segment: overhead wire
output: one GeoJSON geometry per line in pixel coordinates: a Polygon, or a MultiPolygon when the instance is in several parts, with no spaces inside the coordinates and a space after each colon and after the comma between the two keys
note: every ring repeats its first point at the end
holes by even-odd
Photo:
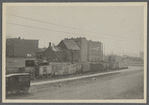
{"type": "MultiPolygon", "coordinates": [[[[81,35],[85,36],[82,34],[80,34],[68,32],[64,31],[54,30],[42,28],[31,26],[19,24],[7,22],[5,23],[14,25],[27,27],[32,28],[44,30],[56,32],[66,33],[69,34],[73,34],[79,36],[77,35],[81,36],[79,35],[83,36],[81,35]]],[[[90,37],[95,37],[100,38],[113,40],[126,41],[127,40],[124,40],[117,39],[109,38],[105,37],[107,38],[98,36],[94,36],[84,35],[90,37]]],[[[128,40],[127,41],[134,41],[132,40],[128,40]]]]}
{"type": "MultiPolygon", "coordinates": [[[[7,14],[5,15],[16,17],[25,19],[39,22],[43,23],[48,24],[54,25],[67,28],[73,29],[81,31],[87,31],[93,33],[99,34],[103,34],[107,36],[112,36],[112,35],[108,33],[110,35],[104,34],[106,33],[97,32],[85,29],[75,28],[77,27],[72,27],[64,25],[54,23],[50,22],[48,22],[40,20],[29,18],[21,16],[11,14],[7,14]]],[[[108,39],[108,38],[107,37],[107,39],[108,39]]],[[[119,40],[119,39],[118,38],[118,40],[119,40]]]]}
{"type": "Polygon", "coordinates": [[[101,33],[89,30],[85,29],[75,28],[77,27],[72,27],[64,25],[54,23],[50,22],[43,21],[35,19],[33,19],[25,17],[15,15],[9,14],[5,14],[7,15],[21,18],[30,20],[40,22],[47,24],[49,24],[63,27],[73,29],[83,31],[81,30],[90,32],[94,33],[103,34],[105,33],[101,33]]]}

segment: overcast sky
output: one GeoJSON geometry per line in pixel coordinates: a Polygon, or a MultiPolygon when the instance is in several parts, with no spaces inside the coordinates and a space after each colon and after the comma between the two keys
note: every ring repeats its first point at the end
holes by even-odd
{"type": "Polygon", "coordinates": [[[6,13],[6,23],[7,21],[6,30],[7,37],[20,37],[26,39],[39,39],[39,48],[48,47],[48,43],[51,42],[57,44],[64,38],[79,37],[85,37],[89,40],[98,41],[104,43],[105,53],[108,54],[112,52],[116,54],[131,53],[139,53],[139,51],[143,51],[143,47],[144,23],[143,21],[144,17],[144,10],[143,6],[110,6],[112,7],[106,6],[83,6],[85,7],[79,6],[8,6],[6,13]],[[40,20],[36,22],[32,20],[40,20]],[[16,16],[10,16],[14,14],[16,16]],[[28,17],[30,19],[24,19],[28,17]],[[8,24],[12,22],[14,24],[8,24]],[[69,27],[63,27],[67,25],[69,27]],[[40,22],[39,21],[46,21],[44,22],[40,22]]]}

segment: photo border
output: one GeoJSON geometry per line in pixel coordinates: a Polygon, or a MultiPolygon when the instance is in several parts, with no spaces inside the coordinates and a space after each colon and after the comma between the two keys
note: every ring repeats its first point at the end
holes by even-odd
{"type": "Polygon", "coordinates": [[[147,2],[117,2],[107,3],[95,2],[97,3],[92,2],[84,3],[86,2],[79,3],[81,2],[75,3],[52,3],[46,4],[48,3],[39,2],[35,3],[19,3],[15,2],[17,3],[3,3],[2,6],[2,102],[5,103],[39,103],[73,103],[146,103],[147,101],[147,2]],[[41,6],[41,3],[42,3],[42,5],[49,6],[49,5],[54,6],[63,6],[61,5],[70,6],[104,6],[144,6],[144,99],[132,99],[114,100],[80,100],[38,100],[20,100],[22,99],[16,100],[15,99],[13,100],[5,99],[5,71],[6,63],[5,65],[6,59],[5,53],[6,39],[6,16],[5,14],[6,10],[6,6],[11,6],[9,5],[18,6],[30,6],[34,5],[39,6],[39,5],[41,6]]]}

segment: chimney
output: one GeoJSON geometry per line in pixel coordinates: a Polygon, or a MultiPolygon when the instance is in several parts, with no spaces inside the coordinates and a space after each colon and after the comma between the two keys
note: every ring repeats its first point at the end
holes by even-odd
{"type": "Polygon", "coordinates": [[[49,47],[51,47],[51,42],[49,42],[49,47]]]}

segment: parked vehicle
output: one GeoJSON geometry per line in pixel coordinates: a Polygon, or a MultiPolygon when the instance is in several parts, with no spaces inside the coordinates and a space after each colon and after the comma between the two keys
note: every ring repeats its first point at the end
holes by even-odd
{"type": "Polygon", "coordinates": [[[30,77],[29,73],[18,73],[14,74],[10,74],[6,75],[6,94],[7,96],[8,92],[13,92],[20,93],[18,92],[28,93],[28,92],[30,85],[30,77]]]}

